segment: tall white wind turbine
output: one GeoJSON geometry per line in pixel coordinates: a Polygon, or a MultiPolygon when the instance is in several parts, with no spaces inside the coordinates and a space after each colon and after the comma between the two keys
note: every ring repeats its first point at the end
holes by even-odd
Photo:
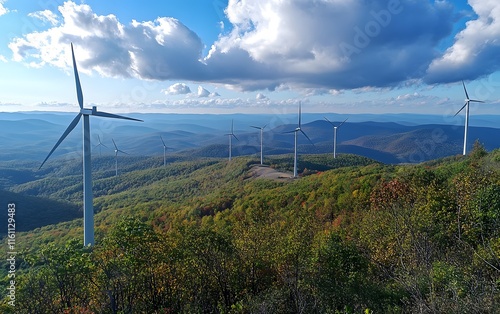
{"type": "Polygon", "coordinates": [[[259,129],[260,131],[260,164],[263,165],[263,132],[264,128],[268,125],[264,125],[263,127],[251,126],[252,128],[259,129]]]}
{"type": "Polygon", "coordinates": [[[163,156],[164,166],[166,166],[166,150],[170,148],[168,147],[167,147],[161,135],[160,134],[160,138],[162,142],[163,146],[163,156]]]}
{"type": "Polygon", "coordinates": [[[118,148],[114,140],[112,138],[113,145],[114,143],[115,151],[115,176],[118,176],[118,166],[117,168],[118,154],[119,152],[124,154],[129,155],[129,154],[119,149],[118,148]]]}
{"type": "Polygon", "coordinates": [[[109,148],[106,145],[101,142],[100,137],[98,134],[98,144],[94,147],[99,147],[99,155],[101,158],[102,154],[101,146],[107,148],[109,148]]]}
{"type": "Polygon", "coordinates": [[[70,124],[63,134],[44,160],[39,168],[40,169],[56,149],[67,136],[76,126],[79,122],[81,117],[83,116],[83,195],[84,217],[84,246],[94,245],[94,230],[93,207],[92,181],[91,172],[91,152],[90,129],[89,117],[94,116],[139,121],[143,121],[137,119],[126,117],[104,112],[99,112],[95,106],[89,109],[83,107],[83,96],[72,44],[71,45],[72,57],[76,86],[77,97],[80,111],[70,124]]]}
{"type": "Polygon", "coordinates": [[[462,79],[462,82],[464,90],[466,97],[464,106],[457,112],[454,116],[458,115],[464,108],[466,109],[465,122],[464,138],[463,155],[466,155],[467,149],[467,140],[468,132],[469,116],[469,112],[470,102],[484,103],[484,101],[470,99],[468,94],[464,83],[462,79]]]}
{"type": "Polygon", "coordinates": [[[228,135],[229,137],[229,161],[231,161],[232,157],[232,137],[239,141],[239,140],[234,133],[233,128],[233,121],[232,119],[231,125],[231,129],[230,133],[224,135],[228,135]]]}
{"type": "Polygon", "coordinates": [[[297,153],[297,142],[298,132],[300,132],[313,144],[312,142],[305,132],[302,130],[301,125],[301,104],[299,101],[298,121],[298,125],[296,129],[292,131],[285,133],[294,133],[294,172],[293,176],[294,178],[298,176],[297,167],[298,156],[297,153]]]}
{"type": "Polygon", "coordinates": [[[328,121],[333,127],[334,132],[333,137],[334,137],[333,142],[333,153],[334,159],[336,158],[336,154],[337,138],[337,129],[341,126],[346,122],[348,118],[346,118],[343,122],[338,125],[336,125],[329,120],[328,118],[324,117],[326,121],[328,121]]]}

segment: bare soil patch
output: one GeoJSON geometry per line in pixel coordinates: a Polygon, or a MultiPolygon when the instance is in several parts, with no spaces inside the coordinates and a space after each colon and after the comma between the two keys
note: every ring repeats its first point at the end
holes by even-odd
{"type": "Polygon", "coordinates": [[[278,181],[285,182],[293,180],[293,173],[289,172],[282,172],[265,165],[253,165],[250,170],[249,173],[249,177],[252,178],[263,178],[270,179],[278,181]]]}

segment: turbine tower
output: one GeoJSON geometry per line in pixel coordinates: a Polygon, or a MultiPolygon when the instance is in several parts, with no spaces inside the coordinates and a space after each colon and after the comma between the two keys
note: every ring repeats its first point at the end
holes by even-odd
{"type": "Polygon", "coordinates": [[[462,79],[462,82],[464,90],[466,97],[464,106],[453,116],[457,116],[464,108],[466,109],[465,122],[464,138],[463,155],[466,155],[467,149],[467,138],[468,134],[469,114],[469,108],[470,102],[484,103],[484,101],[470,99],[468,94],[464,83],[462,79]]]}
{"type": "Polygon", "coordinates": [[[295,137],[294,138],[294,172],[293,176],[294,178],[298,176],[297,169],[297,163],[298,159],[297,154],[297,142],[298,132],[300,132],[313,144],[312,142],[305,132],[302,130],[301,125],[301,104],[299,101],[298,121],[298,125],[296,129],[292,131],[285,133],[294,133],[295,137]]]}
{"type": "Polygon", "coordinates": [[[263,165],[263,132],[264,128],[268,125],[264,125],[263,127],[251,126],[252,128],[259,129],[260,131],[260,164],[263,165]]]}
{"type": "Polygon", "coordinates": [[[77,97],[80,111],[70,124],[42,163],[39,168],[40,169],[56,149],[67,136],[76,126],[79,122],[81,117],[83,117],[83,196],[84,218],[84,246],[94,245],[94,230],[93,207],[92,181],[91,172],[91,151],[90,128],[89,116],[94,116],[139,121],[143,121],[137,119],[126,117],[104,112],[99,112],[95,106],[90,109],[83,107],[83,96],[72,44],[71,43],[71,48],[76,87],[77,97]]]}
{"type": "Polygon", "coordinates": [[[115,151],[114,149],[115,153],[115,176],[118,176],[118,172],[117,161],[118,161],[117,157],[119,152],[124,154],[129,155],[129,154],[121,150],[119,150],[114,140],[112,138],[113,145],[114,143],[115,151]]]}
{"type": "Polygon", "coordinates": [[[99,147],[99,154],[100,158],[102,156],[102,152],[101,147],[102,146],[106,148],[109,148],[106,145],[101,142],[100,137],[98,134],[98,141],[99,143],[94,147],[99,147]]]}
{"type": "Polygon", "coordinates": [[[334,133],[333,138],[334,136],[333,143],[333,155],[334,159],[336,158],[336,154],[337,138],[337,129],[346,122],[348,118],[347,118],[341,123],[337,126],[330,121],[330,120],[325,117],[324,117],[326,121],[328,121],[333,127],[334,133]]]}
{"type": "Polygon", "coordinates": [[[170,147],[167,147],[161,135],[160,136],[163,146],[163,156],[164,166],[166,166],[166,150],[170,147]]]}
{"type": "Polygon", "coordinates": [[[237,137],[235,135],[233,131],[233,121],[232,119],[231,125],[231,129],[230,133],[224,135],[228,135],[229,137],[229,161],[231,161],[232,157],[232,137],[239,141],[237,137]]]}

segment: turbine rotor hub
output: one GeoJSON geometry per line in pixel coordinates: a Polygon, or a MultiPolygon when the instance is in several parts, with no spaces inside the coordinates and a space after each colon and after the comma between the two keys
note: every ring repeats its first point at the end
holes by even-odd
{"type": "Polygon", "coordinates": [[[84,115],[91,115],[95,112],[93,111],[95,110],[91,109],[82,108],[81,110],[80,108],[80,113],[84,115]]]}

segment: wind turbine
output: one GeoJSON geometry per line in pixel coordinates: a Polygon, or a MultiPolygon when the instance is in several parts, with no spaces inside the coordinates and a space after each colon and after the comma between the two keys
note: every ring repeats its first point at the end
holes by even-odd
{"type": "Polygon", "coordinates": [[[112,138],[113,145],[114,143],[115,151],[114,149],[115,153],[115,176],[119,175],[118,174],[117,161],[118,160],[117,157],[119,152],[124,154],[129,155],[129,154],[121,150],[119,150],[114,140],[112,138]]]}
{"type": "Polygon", "coordinates": [[[470,99],[468,94],[464,83],[462,79],[462,85],[463,83],[464,90],[466,97],[464,106],[457,112],[454,116],[458,115],[465,107],[466,109],[465,123],[464,140],[463,155],[466,155],[467,147],[468,123],[469,124],[468,119],[469,121],[469,108],[470,102],[484,103],[484,101],[470,99]]]}
{"type": "Polygon", "coordinates": [[[166,165],[166,150],[170,147],[167,147],[161,135],[160,136],[163,146],[164,150],[163,158],[164,164],[165,167],[166,165]]]}
{"type": "Polygon", "coordinates": [[[296,129],[292,131],[286,132],[284,133],[294,133],[295,136],[294,141],[294,171],[293,178],[297,177],[297,159],[298,161],[297,152],[297,142],[298,132],[300,132],[313,144],[312,142],[305,132],[302,130],[301,125],[301,104],[299,101],[298,121],[298,125],[296,129]]]}
{"type": "Polygon", "coordinates": [[[233,121],[232,119],[231,125],[231,129],[230,133],[224,135],[228,135],[229,137],[229,161],[231,161],[232,157],[232,137],[239,141],[239,140],[235,135],[233,131],[233,121]]]}
{"type": "Polygon", "coordinates": [[[260,164],[263,165],[263,132],[264,128],[268,125],[264,125],[263,127],[251,126],[252,128],[259,129],[260,131],[260,164]]]}
{"type": "Polygon", "coordinates": [[[99,143],[94,147],[99,147],[99,154],[100,158],[102,156],[102,152],[101,147],[102,146],[106,148],[109,148],[106,145],[101,142],[100,137],[98,134],[98,141],[99,143]]]}
{"type": "Polygon", "coordinates": [[[70,124],[42,163],[39,168],[40,169],[56,149],[67,136],[76,126],[79,122],[81,117],[83,117],[83,196],[84,218],[84,246],[94,245],[94,230],[93,207],[92,181],[91,172],[91,152],[90,129],[90,116],[98,116],[103,117],[139,121],[143,121],[137,119],[126,117],[104,112],[98,112],[96,106],[89,109],[83,107],[83,96],[72,44],[71,43],[71,48],[76,87],[77,97],[80,111],[70,124]]]}
{"type": "Polygon", "coordinates": [[[333,126],[334,134],[333,150],[333,154],[334,158],[336,158],[336,154],[337,138],[337,128],[338,128],[346,122],[348,118],[347,118],[341,123],[337,126],[331,122],[328,118],[324,117],[326,121],[327,121],[333,126]]]}

